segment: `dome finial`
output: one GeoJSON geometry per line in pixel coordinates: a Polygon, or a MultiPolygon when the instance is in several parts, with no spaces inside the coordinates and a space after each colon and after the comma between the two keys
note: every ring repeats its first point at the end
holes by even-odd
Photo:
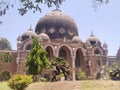
{"type": "Polygon", "coordinates": [[[56,2],[55,0],[56,10],[60,10],[57,8],[59,8],[59,4],[57,0],[56,2]]]}
{"type": "Polygon", "coordinates": [[[91,31],[91,35],[89,36],[94,36],[93,31],[91,31]]]}
{"type": "Polygon", "coordinates": [[[32,29],[32,25],[30,23],[30,29],[32,29]]]}
{"type": "Polygon", "coordinates": [[[30,23],[30,28],[27,30],[32,31],[34,31],[32,29],[32,25],[30,23]]]}
{"type": "Polygon", "coordinates": [[[120,50],[120,45],[119,48],[120,50]]]}

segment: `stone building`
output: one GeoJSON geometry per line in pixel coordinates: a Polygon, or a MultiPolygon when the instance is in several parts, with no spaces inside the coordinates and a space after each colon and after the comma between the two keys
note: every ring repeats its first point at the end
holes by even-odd
{"type": "MultiPolygon", "coordinates": [[[[15,70],[13,71],[12,72],[10,68],[5,70],[13,74],[16,73],[20,74],[24,74],[26,73],[26,69],[24,64],[25,60],[26,57],[31,47],[32,42],[34,37],[39,37],[39,41],[42,43],[42,47],[47,51],[48,55],[48,56],[51,60],[54,57],[64,57],[68,62],[70,66],[72,78],[74,81],[76,78],[76,76],[79,71],[80,67],[86,74],[88,79],[89,78],[93,78],[94,73],[97,73],[101,67],[101,66],[106,65],[107,61],[107,55],[108,51],[107,47],[108,47],[106,43],[105,43],[102,45],[99,39],[92,33],[91,34],[86,40],[84,43],[81,39],[80,39],[77,26],[73,19],[68,15],[64,13],[60,10],[56,9],[40,18],[40,19],[36,25],[35,32],[30,28],[20,36],[18,36],[17,41],[17,50],[15,51],[8,51],[14,53],[18,54],[15,57],[15,64],[9,67],[13,67],[15,70]]],[[[4,67],[1,71],[5,71],[4,67]]]]}

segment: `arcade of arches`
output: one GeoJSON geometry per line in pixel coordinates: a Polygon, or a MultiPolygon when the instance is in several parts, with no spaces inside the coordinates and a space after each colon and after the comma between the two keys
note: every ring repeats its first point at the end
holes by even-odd
{"type": "Polygon", "coordinates": [[[93,77],[94,73],[98,72],[101,67],[101,66],[106,65],[107,59],[107,54],[108,52],[107,45],[106,43],[102,45],[102,44],[98,38],[92,33],[91,34],[86,40],[84,43],[80,38],[78,33],[78,29],[76,24],[73,19],[68,15],[60,10],[56,9],[44,16],[40,18],[40,19],[36,25],[35,31],[34,32],[31,28],[29,29],[20,36],[18,36],[17,41],[17,50],[11,51],[15,56],[14,56],[16,60],[15,64],[12,66],[11,67],[13,68],[8,68],[8,72],[9,71],[12,73],[25,74],[26,70],[25,65],[24,66],[25,59],[31,47],[31,44],[34,37],[38,37],[40,42],[42,43],[42,47],[48,52],[47,57],[49,57],[51,59],[55,57],[64,57],[68,62],[70,66],[72,78],[74,81],[76,78],[76,74],[79,73],[79,69],[81,68],[85,73],[87,77],[87,78],[92,77],[93,77]]]}

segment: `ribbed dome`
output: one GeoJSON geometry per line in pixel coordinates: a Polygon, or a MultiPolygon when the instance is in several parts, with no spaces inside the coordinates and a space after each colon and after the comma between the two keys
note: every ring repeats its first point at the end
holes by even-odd
{"type": "Polygon", "coordinates": [[[101,44],[100,41],[95,35],[91,34],[90,36],[86,41],[86,42],[90,42],[91,44],[92,45],[97,44],[101,44]]]}
{"type": "Polygon", "coordinates": [[[81,42],[82,44],[82,40],[78,37],[80,36],[74,36],[72,40],[73,42],[77,42],[80,43],[81,42]]]}
{"type": "Polygon", "coordinates": [[[71,39],[75,36],[78,36],[78,30],[76,25],[74,21],[71,17],[59,10],[53,10],[53,11],[42,17],[38,22],[36,26],[35,32],[38,34],[42,33],[40,32],[45,32],[50,38],[51,39],[64,39],[62,38],[66,37],[66,39],[73,40],[71,39]]]}
{"type": "Polygon", "coordinates": [[[26,32],[22,34],[22,41],[28,39],[29,38],[33,38],[37,36],[37,35],[32,29],[28,29],[28,31],[26,31],[26,32]]]}
{"type": "Polygon", "coordinates": [[[108,44],[106,43],[104,43],[103,46],[103,48],[108,48],[108,44]]]}
{"type": "Polygon", "coordinates": [[[49,41],[50,39],[48,35],[44,33],[40,33],[42,34],[39,34],[39,40],[49,41]]]}

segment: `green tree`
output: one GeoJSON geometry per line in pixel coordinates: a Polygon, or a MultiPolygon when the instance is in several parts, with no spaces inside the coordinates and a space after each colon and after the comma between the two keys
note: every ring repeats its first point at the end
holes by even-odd
{"type": "Polygon", "coordinates": [[[27,63],[25,63],[28,68],[28,72],[29,74],[34,76],[35,75],[41,74],[41,73],[43,69],[47,69],[50,65],[49,59],[47,57],[47,52],[44,50],[43,49],[41,44],[38,38],[39,37],[35,37],[33,41],[31,49],[27,57],[26,62],[27,63]]]}
{"type": "Polygon", "coordinates": [[[64,0],[16,0],[18,1],[14,0],[12,2],[7,0],[1,0],[0,3],[0,16],[5,15],[6,14],[6,10],[7,10],[12,7],[14,7],[15,3],[18,2],[21,6],[22,7],[18,7],[19,12],[22,16],[23,15],[29,10],[32,10],[34,14],[36,11],[40,11],[41,13],[41,8],[42,4],[44,4],[48,7],[50,8],[51,7],[54,5],[57,7],[59,7],[59,5],[61,5],[63,1],[66,1],[64,0]]]}
{"type": "Polygon", "coordinates": [[[9,41],[5,38],[0,38],[1,39],[0,42],[0,50],[11,50],[11,46],[9,41]]]}
{"type": "MultiPolygon", "coordinates": [[[[1,0],[0,3],[0,16],[5,15],[7,10],[11,7],[14,7],[15,3],[18,2],[20,2],[18,3],[22,6],[20,7],[18,7],[19,12],[22,16],[23,15],[30,10],[32,10],[34,14],[36,11],[40,11],[41,13],[41,8],[42,4],[44,4],[48,7],[50,8],[51,7],[54,5],[58,8],[65,0],[12,0],[12,2],[7,0],[1,0]]],[[[93,1],[93,7],[96,8],[98,7],[96,6],[100,6],[102,4],[107,3],[110,1],[108,0],[90,0],[93,1]]]]}
{"type": "Polygon", "coordinates": [[[51,65],[53,73],[52,80],[52,81],[56,81],[58,80],[57,76],[58,77],[64,76],[65,80],[71,80],[71,74],[70,67],[68,63],[64,58],[60,57],[56,58],[56,57],[52,60],[51,61],[51,65]]]}
{"type": "Polygon", "coordinates": [[[7,62],[5,63],[10,63],[10,62],[14,61],[14,58],[12,53],[8,52],[0,52],[0,61],[7,62]]]}
{"type": "Polygon", "coordinates": [[[81,68],[80,67],[79,72],[76,76],[76,79],[79,80],[85,80],[86,79],[86,75],[84,71],[83,72],[81,68]]]}
{"type": "Polygon", "coordinates": [[[26,87],[33,82],[32,77],[33,76],[21,75],[15,75],[8,81],[8,85],[11,89],[18,90],[25,90],[26,87]]]}
{"type": "Polygon", "coordinates": [[[120,80],[120,61],[119,60],[115,60],[117,61],[111,63],[111,65],[110,65],[105,69],[107,69],[107,73],[108,73],[110,78],[114,80],[120,80]]]}

